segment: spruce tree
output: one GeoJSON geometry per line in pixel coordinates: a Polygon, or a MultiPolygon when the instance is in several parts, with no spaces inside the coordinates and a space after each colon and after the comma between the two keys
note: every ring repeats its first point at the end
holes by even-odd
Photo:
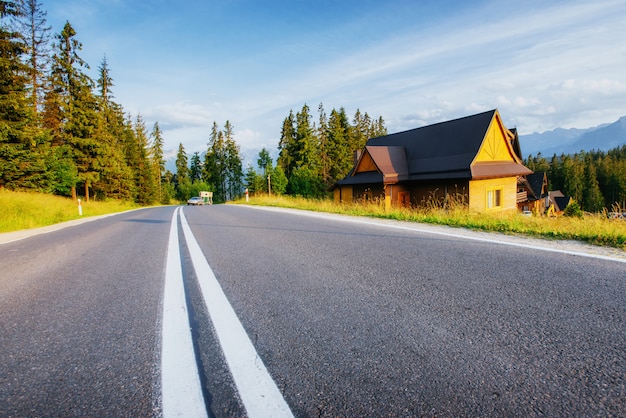
{"type": "Polygon", "coordinates": [[[272,168],[273,161],[268,150],[264,147],[259,153],[258,155],[257,164],[259,168],[266,177],[268,173],[272,168]]]}
{"type": "Polygon", "coordinates": [[[225,171],[224,167],[225,163],[225,150],[224,135],[214,120],[212,127],[204,163],[203,178],[206,183],[211,185],[214,191],[214,202],[225,202],[225,180],[224,175],[225,171]]]}
{"type": "Polygon", "coordinates": [[[39,0],[21,0],[20,3],[21,16],[18,20],[18,26],[24,41],[26,70],[28,79],[31,106],[36,117],[43,105],[43,101],[45,90],[45,80],[50,61],[50,44],[51,38],[50,34],[51,28],[46,22],[47,12],[43,10],[39,0]]]}
{"type": "Polygon", "coordinates": [[[595,166],[591,160],[588,160],[585,165],[584,182],[583,188],[584,186],[583,194],[584,198],[582,206],[583,210],[590,212],[598,212],[602,210],[604,206],[604,198],[602,195],[597,177],[595,166]]]}
{"type": "Polygon", "coordinates": [[[293,113],[291,109],[290,112],[283,122],[279,144],[279,155],[277,163],[283,168],[285,175],[289,178],[292,172],[296,167],[296,143],[295,121],[293,113]]]}
{"type": "Polygon", "coordinates": [[[155,122],[150,136],[152,141],[151,149],[152,167],[157,196],[156,197],[159,202],[163,203],[164,199],[164,196],[162,188],[163,176],[165,173],[165,166],[166,162],[164,156],[164,138],[158,122],[155,122]]]}
{"type": "Polygon", "coordinates": [[[347,175],[353,165],[353,153],[356,151],[350,138],[350,133],[351,129],[344,107],[338,111],[333,109],[330,116],[328,124],[328,153],[332,163],[329,174],[329,178],[326,185],[330,186],[347,175]]]}
{"type": "Polygon", "coordinates": [[[152,204],[157,200],[156,191],[156,183],[154,173],[154,165],[150,156],[151,147],[144,120],[141,115],[138,115],[134,126],[136,146],[136,157],[135,168],[136,170],[135,175],[137,190],[136,202],[142,205],[148,205],[152,204]]]}
{"type": "MultiPolygon", "coordinates": [[[[89,192],[91,185],[99,179],[99,173],[97,169],[98,159],[106,158],[106,153],[103,153],[99,142],[94,138],[97,104],[92,92],[93,82],[87,74],[83,72],[83,68],[88,69],[88,65],[78,54],[82,49],[82,44],[75,39],[76,31],[67,21],[62,31],[57,35],[56,51],[52,60],[52,68],[50,80],[51,91],[46,99],[45,110],[58,114],[60,126],[55,127],[56,140],[69,145],[74,163],[78,172],[79,181],[83,183],[85,198],[89,201],[89,192]],[[56,102],[50,104],[51,99],[56,102]]],[[[77,197],[73,191],[73,197],[77,197]]]]}
{"type": "Polygon", "coordinates": [[[10,25],[9,18],[18,16],[20,11],[17,3],[10,1],[0,1],[0,8],[0,181],[0,188],[5,187],[13,189],[24,188],[39,188],[42,184],[45,173],[45,166],[43,160],[35,151],[37,145],[36,134],[33,125],[33,114],[26,95],[26,68],[22,61],[25,50],[20,34],[14,31],[10,25]]]}
{"type": "Polygon", "coordinates": [[[202,180],[202,163],[200,157],[199,152],[195,151],[191,157],[190,164],[189,175],[191,182],[200,181],[202,180]]]}
{"type": "MultiPolygon", "coordinates": [[[[188,159],[183,143],[180,143],[179,146],[175,163],[176,170],[175,179],[176,186],[179,191],[181,188],[188,187],[190,184],[188,164],[188,159]]],[[[181,198],[185,198],[184,196],[181,198]]]]}
{"type": "Polygon", "coordinates": [[[239,146],[235,143],[233,128],[229,121],[227,120],[224,127],[225,139],[225,161],[227,181],[228,186],[226,200],[231,200],[239,197],[242,193],[243,187],[243,183],[242,179],[243,175],[243,171],[239,146]]]}
{"type": "Polygon", "coordinates": [[[108,62],[105,55],[98,69],[99,71],[99,77],[97,81],[97,85],[100,90],[100,97],[105,108],[108,107],[113,98],[113,96],[111,88],[114,86],[112,76],[111,78],[108,62]]]}

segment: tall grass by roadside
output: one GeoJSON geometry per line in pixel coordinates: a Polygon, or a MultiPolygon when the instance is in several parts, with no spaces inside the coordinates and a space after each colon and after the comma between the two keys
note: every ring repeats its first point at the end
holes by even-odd
{"type": "MultiPolygon", "coordinates": [[[[608,219],[601,214],[586,214],[584,218],[566,217],[551,218],[534,216],[527,217],[517,213],[499,214],[473,213],[462,207],[446,210],[436,207],[422,209],[394,208],[387,211],[381,202],[366,202],[337,204],[330,200],[314,200],[284,196],[264,196],[250,197],[249,204],[256,205],[292,208],[358,216],[363,216],[444,225],[513,234],[518,234],[553,239],[576,240],[592,244],[620,248],[626,250],[626,220],[608,219]]],[[[233,203],[245,203],[244,199],[233,203]]]]}
{"type": "MultiPolygon", "coordinates": [[[[47,194],[32,192],[19,192],[0,189],[0,232],[8,232],[45,226],[79,218],[78,207],[77,203],[71,199],[47,194]]],[[[137,208],[136,204],[112,200],[108,201],[93,201],[87,202],[81,202],[83,217],[107,214],[137,208]]]]}

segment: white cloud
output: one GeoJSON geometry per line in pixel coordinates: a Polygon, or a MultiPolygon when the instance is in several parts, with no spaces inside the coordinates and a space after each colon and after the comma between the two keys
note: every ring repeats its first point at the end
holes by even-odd
{"type": "MultiPolygon", "coordinates": [[[[128,62],[119,63],[122,55],[109,56],[120,102],[149,121],[159,121],[167,141],[176,145],[182,140],[188,150],[205,148],[213,120],[221,126],[228,119],[235,126],[235,139],[243,147],[275,146],[283,120],[291,109],[298,111],[305,102],[316,115],[317,104],[323,102],[327,111],[334,107],[344,106],[349,114],[358,108],[374,116],[382,115],[391,133],[498,107],[507,125],[517,125],[521,133],[564,127],[587,127],[626,115],[626,6],[623,0],[548,2],[532,1],[513,3],[502,0],[475,3],[462,15],[453,10],[427,25],[414,25],[408,30],[377,39],[373,36],[362,43],[356,35],[343,40],[344,52],[340,54],[317,50],[320,46],[335,50],[337,45],[327,45],[335,33],[345,34],[343,26],[327,29],[323,42],[312,42],[310,32],[286,33],[279,48],[258,52],[253,56],[221,53],[219,60],[213,54],[216,50],[195,49],[193,57],[185,58],[175,51],[157,49],[146,52],[139,50],[128,51],[128,62]]],[[[108,44],[123,45],[133,39],[111,39],[108,44]]],[[[81,21],[93,19],[92,11],[85,11],[81,21]]],[[[141,39],[146,45],[151,35],[141,39]]]]}

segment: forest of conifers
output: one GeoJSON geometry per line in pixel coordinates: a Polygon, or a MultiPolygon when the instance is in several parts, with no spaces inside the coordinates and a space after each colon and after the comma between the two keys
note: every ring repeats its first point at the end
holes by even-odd
{"type": "MultiPolygon", "coordinates": [[[[222,129],[214,122],[211,131],[207,132],[208,148],[202,154],[195,152],[189,159],[182,142],[178,150],[175,174],[165,170],[163,134],[157,122],[148,130],[140,114],[131,117],[113,97],[114,84],[106,57],[100,62],[95,82],[85,71],[90,67],[80,56],[82,45],[69,21],[58,34],[52,34],[38,0],[0,0],[0,187],[12,190],[33,190],[74,197],[129,200],[144,205],[184,200],[203,190],[214,192],[214,201],[221,202],[240,197],[246,187],[250,193],[266,192],[291,194],[308,197],[325,197],[332,185],[352,169],[354,151],[362,149],[368,138],[388,134],[382,117],[374,118],[357,110],[351,120],[344,109],[332,109],[328,115],[320,103],[316,119],[306,104],[296,114],[292,110],[277,130],[280,134],[279,155],[275,165],[267,148],[258,153],[257,167],[249,166],[244,173],[239,147],[234,140],[234,126],[227,120],[222,129]]],[[[606,152],[583,152],[573,155],[554,156],[549,162],[539,154],[524,161],[531,170],[547,172],[550,191],[559,189],[576,200],[585,211],[597,211],[626,203],[626,146],[606,152]]]]}
{"type": "Polygon", "coordinates": [[[273,177],[271,191],[293,193],[308,196],[323,196],[334,180],[346,174],[350,167],[353,149],[363,146],[368,136],[387,133],[382,118],[375,120],[357,110],[351,125],[344,110],[333,109],[328,119],[320,105],[320,124],[314,123],[306,105],[294,116],[292,111],[283,123],[278,164],[274,167],[266,149],[259,156],[259,174],[252,166],[244,176],[239,148],[234,140],[233,126],[228,120],[221,130],[214,121],[212,132],[207,132],[208,147],[202,158],[194,152],[189,165],[183,143],[179,145],[176,174],[165,170],[163,134],[157,121],[149,131],[140,115],[130,116],[114,99],[111,72],[105,57],[99,65],[97,80],[93,81],[85,71],[90,67],[80,56],[82,45],[69,21],[54,37],[46,21],[46,14],[37,0],[0,1],[0,189],[27,189],[88,199],[95,197],[129,200],[142,204],[168,203],[173,199],[185,200],[203,190],[214,191],[214,201],[219,202],[240,196],[247,186],[251,192],[267,191],[267,176],[273,177]]]}
{"type": "Polygon", "coordinates": [[[620,212],[626,211],[626,145],[607,151],[581,151],[573,155],[554,155],[548,160],[540,154],[528,157],[525,162],[526,166],[536,172],[547,172],[549,190],[561,190],[565,195],[573,198],[584,211],[597,212],[605,210],[620,212]]]}

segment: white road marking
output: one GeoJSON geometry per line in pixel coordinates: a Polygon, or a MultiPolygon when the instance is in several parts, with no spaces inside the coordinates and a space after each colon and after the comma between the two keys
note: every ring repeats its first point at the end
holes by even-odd
{"type": "Polygon", "coordinates": [[[174,211],[171,223],[167,255],[163,310],[162,336],[161,379],[162,402],[163,414],[164,418],[177,417],[207,417],[206,407],[201,387],[190,329],[183,280],[178,234],[178,224],[177,219],[179,208],[174,211]]]}
{"type": "MultiPolygon", "coordinates": [[[[448,232],[435,229],[438,227],[444,228],[438,225],[414,225],[393,224],[382,221],[372,220],[365,218],[357,218],[344,215],[314,212],[309,212],[300,210],[283,208],[254,206],[250,205],[245,207],[262,210],[280,212],[286,212],[301,216],[305,216],[333,220],[403,230],[470,240],[525,248],[598,259],[626,263],[626,258],[618,256],[607,255],[570,249],[556,248],[555,246],[559,241],[548,241],[544,244],[533,244],[529,243],[522,237],[510,236],[509,240],[502,238],[488,237],[477,232],[468,230],[463,233],[457,232],[448,232]]],[[[597,247],[598,251],[605,249],[601,247],[597,247]]],[[[581,247],[585,244],[579,244],[581,247]]]]}
{"type": "Polygon", "coordinates": [[[206,306],[212,321],[226,360],[249,418],[260,417],[293,417],[290,409],[247,335],[245,330],[234,312],[194,236],[181,209],[180,216],[183,231],[206,306]]]}

